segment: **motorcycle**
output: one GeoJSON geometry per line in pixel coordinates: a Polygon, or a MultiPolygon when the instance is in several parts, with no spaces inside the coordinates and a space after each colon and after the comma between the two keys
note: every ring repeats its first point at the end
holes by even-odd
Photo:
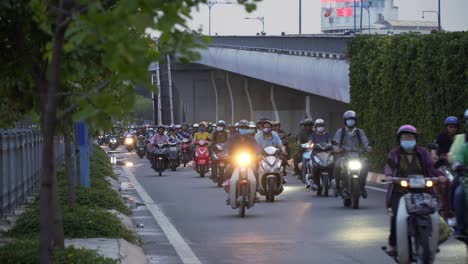
{"type": "Polygon", "coordinates": [[[159,144],[155,144],[155,147],[153,151],[153,169],[160,175],[158,176],[162,176],[162,172],[165,171],[167,162],[167,154],[166,145],[162,143],[157,143],[159,144]]]}
{"type": "Polygon", "coordinates": [[[110,136],[109,138],[108,147],[113,151],[119,146],[117,138],[114,136],[110,136]]]}
{"type": "Polygon", "coordinates": [[[303,184],[307,184],[307,175],[311,175],[310,168],[311,167],[306,165],[309,164],[312,154],[312,153],[313,144],[309,142],[306,143],[301,144],[301,148],[303,149],[302,160],[303,161],[298,164],[298,168],[300,169],[300,176],[297,176],[305,183],[303,184]],[[306,178],[302,178],[304,177],[301,175],[305,175],[306,178]]]}
{"type": "Polygon", "coordinates": [[[258,170],[260,184],[259,185],[259,194],[266,196],[266,201],[274,202],[275,196],[281,194],[283,190],[283,180],[281,175],[282,161],[280,155],[280,151],[277,147],[269,146],[263,150],[264,154],[264,157],[261,161],[258,170]]]}
{"type": "Polygon", "coordinates": [[[106,141],[107,135],[106,136],[100,135],[98,137],[98,141],[97,141],[100,146],[104,145],[106,141]]]}
{"type": "Polygon", "coordinates": [[[223,184],[225,191],[229,194],[227,204],[230,205],[232,209],[238,209],[238,213],[240,217],[245,217],[245,210],[253,207],[255,202],[256,186],[257,184],[253,168],[256,158],[249,153],[241,152],[234,155],[234,163],[231,165],[236,167],[235,168],[230,179],[226,180],[223,184]]]}
{"type": "Polygon", "coordinates": [[[214,182],[217,182],[218,187],[221,187],[224,180],[225,162],[224,158],[223,149],[224,145],[222,144],[217,144],[214,149],[211,156],[211,176],[214,182]]]}
{"type": "MultiPolygon", "coordinates": [[[[362,167],[362,164],[359,151],[348,151],[346,154],[342,170],[346,174],[341,177],[343,190],[343,196],[342,194],[343,203],[345,207],[351,207],[354,209],[359,209],[359,200],[361,195],[359,179],[362,167]]],[[[332,187],[335,189],[335,186],[332,187]]]]}
{"type": "MultiPolygon", "coordinates": [[[[392,183],[400,185],[405,190],[405,194],[400,198],[396,219],[396,247],[397,255],[392,257],[399,263],[405,264],[414,262],[419,263],[433,263],[437,252],[439,237],[439,219],[437,199],[425,191],[427,188],[431,188],[438,182],[439,178],[428,178],[423,175],[408,175],[408,178],[392,177],[392,183]]],[[[387,248],[383,247],[384,251],[387,248]]]]}
{"type": "Polygon", "coordinates": [[[137,146],[137,154],[140,158],[141,159],[145,156],[146,152],[146,147],[145,140],[144,136],[140,136],[138,137],[137,146]]]}
{"type": "Polygon", "coordinates": [[[180,165],[180,161],[179,157],[180,153],[179,149],[178,144],[177,142],[169,142],[168,154],[169,162],[170,167],[172,171],[176,171],[176,168],[180,165]]]}
{"type": "Polygon", "coordinates": [[[290,158],[291,152],[291,150],[289,146],[289,142],[288,138],[292,135],[290,133],[282,137],[281,140],[282,140],[282,144],[285,148],[286,156],[282,160],[281,166],[283,167],[283,176],[286,176],[286,167],[288,166],[288,162],[286,161],[290,158]]]}
{"type": "Polygon", "coordinates": [[[195,164],[194,168],[202,178],[205,177],[205,173],[208,172],[208,167],[210,163],[210,153],[208,150],[208,143],[209,142],[202,139],[199,141],[195,142],[196,147],[195,150],[195,164]]]}
{"type": "Polygon", "coordinates": [[[135,145],[135,140],[133,136],[126,136],[124,142],[126,146],[127,151],[130,152],[135,148],[134,143],[135,145]]]}
{"type": "Polygon", "coordinates": [[[312,190],[317,192],[317,195],[321,196],[323,191],[324,196],[328,196],[328,193],[331,185],[331,181],[330,177],[333,166],[333,154],[332,156],[333,145],[325,142],[321,142],[313,145],[312,157],[307,165],[308,167],[307,171],[311,173],[306,175],[307,179],[312,190]]]}
{"type": "Polygon", "coordinates": [[[189,163],[191,159],[192,151],[191,153],[190,141],[188,138],[184,138],[182,141],[181,148],[181,160],[185,168],[187,164],[188,163],[189,163]]]}

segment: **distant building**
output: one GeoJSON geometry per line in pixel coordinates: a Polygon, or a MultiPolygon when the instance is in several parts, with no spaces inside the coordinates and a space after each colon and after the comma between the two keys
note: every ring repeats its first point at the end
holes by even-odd
{"type": "Polygon", "coordinates": [[[366,33],[389,34],[387,33],[395,34],[407,32],[430,33],[433,29],[437,30],[437,22],[427,21],[402,21],[398,20],[399,10],[394,4],[394,0],[321,0],[322,9],[321,10],[321,31],[324,33],[343,33],[353,31],[356,24],[356,32],[359,32],[361,27],[361,3],[363,8],[362,13],[362,32],[366,33]]]}

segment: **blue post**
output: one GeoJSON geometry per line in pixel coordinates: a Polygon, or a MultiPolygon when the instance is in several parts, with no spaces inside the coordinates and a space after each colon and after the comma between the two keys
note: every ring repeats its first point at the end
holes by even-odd
{"type": "Polygon", "coordinates": [[[74,183],[76,187],[78,185],[77,168],[77,162],[78,158],[76,155],[76,150],[75,143],[77,139],[76,136],[76,128],[75,123],[73,123],[72,128],[72,135],[73,133],[72,140],[72,149],[73,163],[74,169],[73,167],[74,173],[74,183]]]}
{"type": "Polygon", "coordinates": [[[83,122],[77,122],[78,136],[78,143],[80,151],[80,175],[81,185],[85,187],[90,187],[90,161],[89,138],[89,133],[87,125],[83,122]]]}

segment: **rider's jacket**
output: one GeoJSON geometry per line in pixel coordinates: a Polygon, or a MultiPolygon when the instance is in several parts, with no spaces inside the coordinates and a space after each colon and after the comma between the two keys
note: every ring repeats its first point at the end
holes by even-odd
{"type": "Polygon", "coordinates": [[[208,132],[199,132],[195,133],[194,137],[195,141],[198,141],[203,139],[204,140],[208,140],[210,135],[208,132]]]}
{"type": "Polygon", "coordinates": [[[151,141],[150,139],[151,144],[157,144],[161,143],[166,144],[169,142],[169,138],[165,135],[161,135],[158,133],[156,133],[151,139],[151,141]]]}
{"type": "Polygon", "coordinates": [[[276,133],[271,133],[271,134],[270,138],[266,138],[264,133],[262,132],[261,134],[257,134],[256,138],[255,136],[256,141],[261,148],[263,149],[269,146],[273,146],[273,147],[281,149],[283,147],[282,142],[278,134],[276,133]]]}
{"type": "Polygon", "coordinates": [[[192,138],[192,136],[190,132],[188,131],[184,132],[186,131],[180,131],[179,133],[179,137],[182,139],[186,139],[184,138],[191,140],[192,138]]]}
{"type": "Polygon", "coordinates": [[[365,149],[369,147],[369,142],[366,136],[364,131],[362,129],[354,128],[350,130],[344,127],[339,129],[334,136],[334,140],[339,144],[334,148],[339,148],[345,151],[345,152],[350,151],[360,151],[362,146],[365,149]]]}
{"type": "Polygon", "coordinates": [[[210,138],[212,145],[220,144],[224,143],[228,140],[229,136],[229,132],[227,131],[213,131],[211,135],[210,134],[210,138]]]}
{"type": "Polygon", "coordinates": [[[328,132],[324,132],[323,134],[319,134],[318,132],[314,132],[309,138],[309,141],[311,141],[314,143],[326,143],[331,142],[333,138],[332,137],[328,132]]]}

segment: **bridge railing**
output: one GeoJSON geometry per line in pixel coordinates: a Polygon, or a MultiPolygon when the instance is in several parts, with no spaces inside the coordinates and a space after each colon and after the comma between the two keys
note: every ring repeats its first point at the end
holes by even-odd
{"type": "MultiPolygon", "coordinates": [[[[39,189],[42,170],[42,158],[43,141],[41,133],[39,131],[27,129],[12,129],[8,130],[0,130],[0,216],[8,213],[19,204],[23,203],[25,198],[32,195],[34,190],[39,189]]],[[[55,138],[55,159],[58,164],[64,161],[64,145],[63,138],[55,138]]]]}
{"type": "Polygon", "coordinates": [[[346,51],[347,41],[351,39],[351,36],[315,35],[303,35],[299,36],[296,35],[292,36],[213,36],[211,46],[226,45],[224,46],[250,47],[281,50],[296,51],[335,54],[339,54],[344,55],[346,51]]]}

